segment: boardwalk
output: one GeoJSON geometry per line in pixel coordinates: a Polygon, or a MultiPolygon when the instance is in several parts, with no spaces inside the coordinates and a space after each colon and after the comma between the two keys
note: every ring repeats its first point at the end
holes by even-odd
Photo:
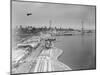
{"type": "MultiPolygon", "coordinates": [[[[17,61],[17,63],[13,66],[12,67],[12,72],[13,74],[18,73],[28,73],[41,72],[45,72],[58,71],[71,70],[71,68],[59,61],[58,58],[63,52],[64,51],[53,46],[52,47],[48,49],[43,47],[44,42],[42,40],[42,44],[39,44],[37,48],[36,49],[32,48],[31,49],[31,50],[28,54],[27,51],[27,47],[26,50],[23,51],[25,51],[21,59],[17,61]]],[[[25,42],[28,42],[34,40],[32,38],[28,40],[24,42],[24,46],[25,44],[25,42]]],[[[29,45],[33,46],[35,45],[30,45],[35,43],[32,43],[29,45]]]]}
{"type": "Polygon", "coordinates": [[[35,67],[32,71],[31,69],[31,72],[46,72],[50,71],[48,72],[53,71],[60,71],[67,70],[71,70],[68,66],[64,64],[57,60],[57,58],[62,52],[62,50],[55,48],[54,49],[44,50],[42,52],[40,55],[41,56],[38,56],[37,60],[36,58],[37,64],[36,63],[35,67]]]}
{"type": "Polygon", "coordinates": [[[34,52],[25,60],[25,61],[27,61],[22,64],[17,68],[16,69],[14,73],[23,73],[38,72],[47,72],[56,71],[71,70],[71,68],[70,68],[66,65],[56,59],[62,54],[62,50],[55,48],[54,49],[44,50],[41,52],[42,51],[35,52],[36,53],[39,54],[40,52],[40,55],[38,56],[34,56],[37,54],[34,54],[34,52]]]}

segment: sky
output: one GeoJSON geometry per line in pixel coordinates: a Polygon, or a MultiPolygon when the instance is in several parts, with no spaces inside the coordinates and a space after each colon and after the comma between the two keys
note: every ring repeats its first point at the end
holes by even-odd
{"type": "Polygon", "coordinates": [[[58,4],[48,3],[32,2],[23,2],[13,1],[12,4],[12,28],[17,28],[15,27],[20,25],[25,26],[33,26],[38,27],[45,26],[49,27],[50,25],[49,24],[50,19],[52,21],[52,25],[51,26],[53,27],[57,26],[55,27],[70,28],[80,29],[82,26],[82,20],[83,22],[84,28],[87,29],[95,29],[95,6],[80,5],[64,4],[58,4]],[[28,16],[27,17],[27,13],[32,13],[32,15],[28,16]]]}

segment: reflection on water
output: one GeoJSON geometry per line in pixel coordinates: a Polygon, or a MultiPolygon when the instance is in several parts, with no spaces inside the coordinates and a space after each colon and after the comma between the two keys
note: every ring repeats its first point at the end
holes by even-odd
{"type": "Polygon", "coordinates": [[[95,68],[95,34],[87,34],[89,35],[85,35],[81,36],[83,35],[71,36],[57,36],[57,40],[58,40],[55,44],[55,46],[63,50],[63,54],[59,57],[60,62],[61,61],[70,67],[74,70],[81,69],[88,69],[95,68]]]}

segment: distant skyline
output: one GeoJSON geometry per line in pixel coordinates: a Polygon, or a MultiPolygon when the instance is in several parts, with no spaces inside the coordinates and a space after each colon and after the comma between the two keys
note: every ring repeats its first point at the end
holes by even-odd
{"type": "Polygon", "coordinates": [[[81,22],[82,20],[84,23],[84,28],[87,29],[95,29],[95,6],[85,6],[68,4],[64,5],[66,4],[57,4],[47,3],[31,2],[33,3],[29,2],[22,2],[12,1],[12,28],[16,28],[14,27],[21,25],[26,26],[30,25],[31,26],[37,26],[35,27],[45,26],[49,27],[50,25],[49,26],[49,21],[52,20],[52,25],[50,26],[54,27],[57,26],[55,27],[69,28],[80,29],[82,27],[81,22]],[[28,16],[26,14],[28,13],[32,13],[32,15],[28,16]]]}

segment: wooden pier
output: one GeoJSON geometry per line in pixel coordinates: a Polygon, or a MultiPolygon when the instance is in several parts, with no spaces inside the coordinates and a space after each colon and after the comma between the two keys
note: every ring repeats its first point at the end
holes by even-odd
{"type": "Polygon", "coordinates": [[[41,49],[39,49],[35,52],[31,52],[33,53],[25,60],[24,61],[19,67],[15,68],[16,69],[12,72],[17,73],[28,73],[41,72],[45,72],[58,71],[71,70],[71,68],[59,61],[58,58],[62,53],[63,51],[60,49],[58,49],[54,47],[55,48],[53,48],[46,50],[45,49],[41,51],[41,49]]]}
{"type": "Polygon", "coordinates": [[[70,70],[72,69],[70,68],[66,65],[56,59],[62,54],[62,50],[55,48],[52,49],[47,50],[43,50],[36,60],[37,62],[37,63],[34,68],[34,69],[30,71],[32,72],[44,72],[57,71],[70,70]]]}
{"type": "MultiPolygon", "coordinates": [[[[13,65],[12,66],[12,74],[21,73],[30,73],[41,72],[45,72],[60,71],[71,70],[71,68],[58,60],[59,57],[63,52],[64,51],[58,48],[54,47],[54,45],[50,45],[51,43],[49,42],[45,43],[44,40],[48,41],[48,40],[52,38],[47,39],[49,38],[46,39],[46,37],[43,41],[43,38],[41,42],[40,40],[40,43],[36,46],[39,46],[35,48],[37,49],[31,48],[32,49],[28,54],[26,53],[23,57],[22,59],[21,57],[21,59],[17,61],[18,62],[13,65]]],[[[25,44],[21,46],[23,46],[28,45],[26,46],[30,45],[28,44],[23,43],[25,44]]],[[[33,45],[29,44],[31,45],[28,47],[33,46],[35,45],[33,45]]],[[[32,38],[30,41],[33,40],[32,38]]],[[[26,42],[28,42],[27,40],[26,42]]]]}

